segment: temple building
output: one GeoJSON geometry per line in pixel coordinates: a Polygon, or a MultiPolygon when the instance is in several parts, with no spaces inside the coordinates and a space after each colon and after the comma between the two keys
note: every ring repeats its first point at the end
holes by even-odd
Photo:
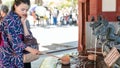
{"type": "Polygon", "coordinates": [[[92,17],[94,17],[94,20],[97,20],[97,18],[100,14],[101,15],[106,19],[109,21],[113,22],[117,22],[118,21],[120,17],[119,18],[120,14],[120,0],[78,0],[78,14],[79,12],[78,19],[79,33],[78,49],[80,51],[85,49],[86,45],[86,37],[85,39],[86,35],[86,30],[85,32],[86,28],[85,25],[86,27],[86,22],[90,22],[92,17]]]}

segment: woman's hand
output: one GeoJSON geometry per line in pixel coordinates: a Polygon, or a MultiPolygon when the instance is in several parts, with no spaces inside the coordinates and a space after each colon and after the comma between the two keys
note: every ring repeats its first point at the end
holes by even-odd
{"type": "Polygon", "coordinates": [[[33,49],[32,48],[31,53],[35,55],[39,55],[40,51],[36,50],[38,49],[33,49]]]}
{"type": "Polygon", "coordinates": [[[24,32],[24,36],[30,35],[30,34],[27,27],[26,22],[27,18],[27,14],[26,14],[21,17],[21,21],[23,26],[24,32]]]}
{"type": "Polygon", "coordinates": [[[93,54],[89,54],[88,57],[89,60],[96,60],[97,56],[98,55],[93,54]]]}
{"type": "Polygon", "coordinates": [[[27,14],[26,14],[22,16],[21,19],[22,24],[24,25],[27,19],[27,14]]]}
{"type": "Polygon", "coordinates": [[[40,51],[36,49],[30,47],[26,47],[25,50],[35,55],[39,55],[40,53],[40,51]]]}

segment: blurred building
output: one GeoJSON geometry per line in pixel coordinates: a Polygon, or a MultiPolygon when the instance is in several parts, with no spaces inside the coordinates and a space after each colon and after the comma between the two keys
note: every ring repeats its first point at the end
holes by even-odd
{"type": "Polygon", "coordinates": [[[83,49],[84,50],[86,46],[84,45],[86,45],[85,41],[86,43],[85,37],[86,33],[85,32],[85,27],[86,23],[85,25],[86,22],[90,22],[91,18],[94,17],[95,19],[93,20],[97,20],[97,16],[100,15],[101,15],[106,19],[109,21],[117,21],[118,16],[120,16],[120,7],[119,9],[120,5],[120,0],[78,0],[78,14],[79,12],[78,18],[79,32],[79,39],[78,44],[79,42],[78,47],[78,49],[81,50],[83,49]]]}

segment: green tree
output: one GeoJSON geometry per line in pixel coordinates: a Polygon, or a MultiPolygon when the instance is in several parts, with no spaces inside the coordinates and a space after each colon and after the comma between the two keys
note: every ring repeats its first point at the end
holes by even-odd
{"type": "Polygon", "coordinates": [[[41,0],[35,0],[35,4],[40,5],[44,4],[43,3],[43,1],[41,0]]]}
{"type": "Polygon", "coordinates": [[[2,4],[2,1],[0,0],[0,4],[2,4]]]}
{"type": "Polygon", "coordinates": [[[65,2],[61,2],[61,5],[57,6],[59,9],[69,7],[75,8],[78,3],[78,0],[65,0],[65,2]]]}

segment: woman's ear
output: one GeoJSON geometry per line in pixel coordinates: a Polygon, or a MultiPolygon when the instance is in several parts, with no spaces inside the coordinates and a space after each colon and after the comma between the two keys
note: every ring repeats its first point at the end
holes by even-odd
{"type": "Polygon", "coordinates": [[[18,6],[14,5],[14,9],[15,8],[18,6]]]}

